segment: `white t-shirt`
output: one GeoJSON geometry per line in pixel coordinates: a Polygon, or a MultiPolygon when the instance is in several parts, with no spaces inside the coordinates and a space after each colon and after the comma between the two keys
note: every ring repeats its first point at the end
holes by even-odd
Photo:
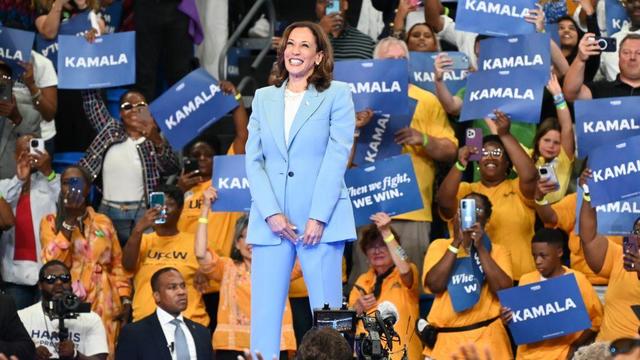
{"type": "MultiPolygon", "coordinates": [[[[69,330],[69,339],[72,340],[78,352],[88,356],[100,354],[107,354],[109,352],[105,330],[102,322],[99,316],[93,312],[80,314],[76,319],[65,320],[65,325],[69,330]]],[[[52,355],[52,358],[58,358],[57,347],[59,342],[58,337],[58,331],[59,321],[50,319],[44,313],[42,302],[39,302],[29,307],[18,311],[18,315],[34,343],[36,348],[40,346],[45,346],[52,355]]]]}
{"type": "Polygon", "coordinates": [[[284,120],[284,129],[285,143],[288,144],[290,132],[292,125],[306,91],[303,91],[298,93],[285,89],[285,97],[284,120]]]}
{"type": "MultiPolygon", "coordinates": [[[[31,55],[34,71],[34,78],[36,86],[41,89],[58,85],[58,80],[55,69],[52,62],[44,56],[34,51],[31,51],[31,55]]],[[[16,81],[13,87],[13,91],[17,101],[23,104],[35,107],[31,98],[31,94],[28,88],[20,81],[16,81]]],[[[47,121],[40,115],[40,120],[41,138],[48,140],[52,138],[56,135],[55,120],[47,121]]]]}
{"type": "Polygon", "coordinates": [[[142,201],[144,194],[144,184],[142,162],[138,151],[137,146],[145,141],[144,136],[136,140],[128,137],[126,141],[113,145],[108,149],[104,159],[103,168],[103,179],[104,199],[109,201],[120,202],[125,202],[142,201]]]}

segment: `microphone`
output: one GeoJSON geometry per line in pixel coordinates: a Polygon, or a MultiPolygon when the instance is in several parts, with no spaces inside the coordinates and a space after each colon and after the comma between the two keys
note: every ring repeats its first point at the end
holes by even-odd
{"type": "Polygon", "coordinates": [[[378,309],[383,320],[386,326],[392,329],[399,319],[399,313],[396,306],[392,302],[388,301],[383,301],[378,305],[378,309]]]}
{"type": "Polygon", "coordinates": [[[423,333],[422,332],[429,324],[426,320],[421,318],[417,323],[417,329],[419,333],[423,333]]]}
{"type": "Polygon", "coordinates": [[[171,353],[175,352],[174,351],[174,342],[170,342],[172,343],[168,344],[168,348],[169,348],[171,353]]]}

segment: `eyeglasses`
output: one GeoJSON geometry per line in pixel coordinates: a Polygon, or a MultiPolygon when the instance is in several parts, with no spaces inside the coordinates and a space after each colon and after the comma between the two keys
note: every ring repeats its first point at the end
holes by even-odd
{"type": "Polygon", "coordinates": [[[58,279],[63,283],[65,284],[70,283],[71,279],[71,275],[69,274],[64,274],[58,275],[51,274],[44,276],[41,280],[51,285],[55,283],[58,279]]]}
{"type": "Polygon", "coordinates": [[[487,150],[483,148],[481,152],[482,156],[485,157],[489,157],[489,156],[496,159],[501,157],[503,153],[503,149],[499,148],[496,148],[492,150],[487,150]]]}
{"type": "Polygon", "coordinates": [[[632,351],[637,347],[640,346],[640,339],[630,338],[622,338],[614,341],[610,344],[609,348],[610,354],[614,356],[628,353],[632,351]]]}
{"type": "Polygon", "coordinates": [[[126,111],[130,110],[134,108],[145,107],[147,106],[147,103],[143,101],[133,104],[128,102],[125,102],[120,105],[120,109],[122,110],[126,110],[126,111]]]}

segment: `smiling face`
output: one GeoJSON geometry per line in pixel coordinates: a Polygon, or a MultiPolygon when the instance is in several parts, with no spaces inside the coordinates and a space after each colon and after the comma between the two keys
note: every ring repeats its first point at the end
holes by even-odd
{"type": "Polygon", "coordinates": [[[541,156],[547,161],[550,161],[559,155],[561,150],[561,145],[560,132],[556,130],[549,130],[542,136],[540,138],[537,145],[541,156]]]}
{"type": "Polygon", "coordinates": [[[562,20],[557,24],[559,25],[558,30],[559,35],[560,39],[560,43],[562,47],[572,48],[577,46],[578,42],[578,32],[576,27],[574,23],[570,20],[562,20]]]}
{"type": "Polygon", "coordinates": [[[189,153],[190,157],[197,159],[200,174],[205,177],[210,177],[212,172],[213,155],[214,157],[215,152],[209,144],[202,142],[198,142],[194,144],[189,153]]]}
{"type": "Polygon", "coordinates": [[[371,242],[368,246],[366,250],[366,255],[369,263],[372,267],[377,269],[380,268],[387,268],[393,265],[393,261],[390,253],[388,248],[381,237],[371,242]]]}
{"type": "Polygon", "coordinates": [[[286,40],[286,45],[284,51],[284,61],[285,67],[291,78],[308,78],[313,72],[316,65],[320,63],[323,57],[323,53],[317,51],[318,48],[316,39],[312,31],[306,27],[297,27],[292,30],[286,40]]]}
{"type": "Polygon", "coordinates": [[[505,151],[501,144],[489,141],[485,143],[482,150],[482,157],[479,163],[481,178],[488,181],[495,182],[505,180],[508,167],[508,163],[505,151]]]}
{"type": "Polygon", "coordinates": [[[125,95],[121,102],[120,107],[120,116],[125,126],[131,128],[136,128],[140,126],[140,121],[138,118],[139,113],[142,107],[147,107],[146,100],[142,94],[134,91],[132,91],[125,95]]]}
{"type": "Polygon", "coordinates": [[[434,52],[438,50],[436,38],[431,30],[427,25],[423,24],[419,24],[414,26],[410,31],[407,38],[407,45],[410,51],[430,52],[434,52]]]}

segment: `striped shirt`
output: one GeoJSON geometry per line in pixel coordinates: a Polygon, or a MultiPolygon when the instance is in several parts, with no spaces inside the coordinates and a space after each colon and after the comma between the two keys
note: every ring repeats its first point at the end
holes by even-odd
{"type": "Polygon", "coordinates": [[[359,59],[371,59],[372,57],[375,44],[371,37],[361,32],[356,28],[347,25],[338,37],[334,37],[330,35],[330,39],[333,49],[334,59],[338,60],[359,59]]]}

